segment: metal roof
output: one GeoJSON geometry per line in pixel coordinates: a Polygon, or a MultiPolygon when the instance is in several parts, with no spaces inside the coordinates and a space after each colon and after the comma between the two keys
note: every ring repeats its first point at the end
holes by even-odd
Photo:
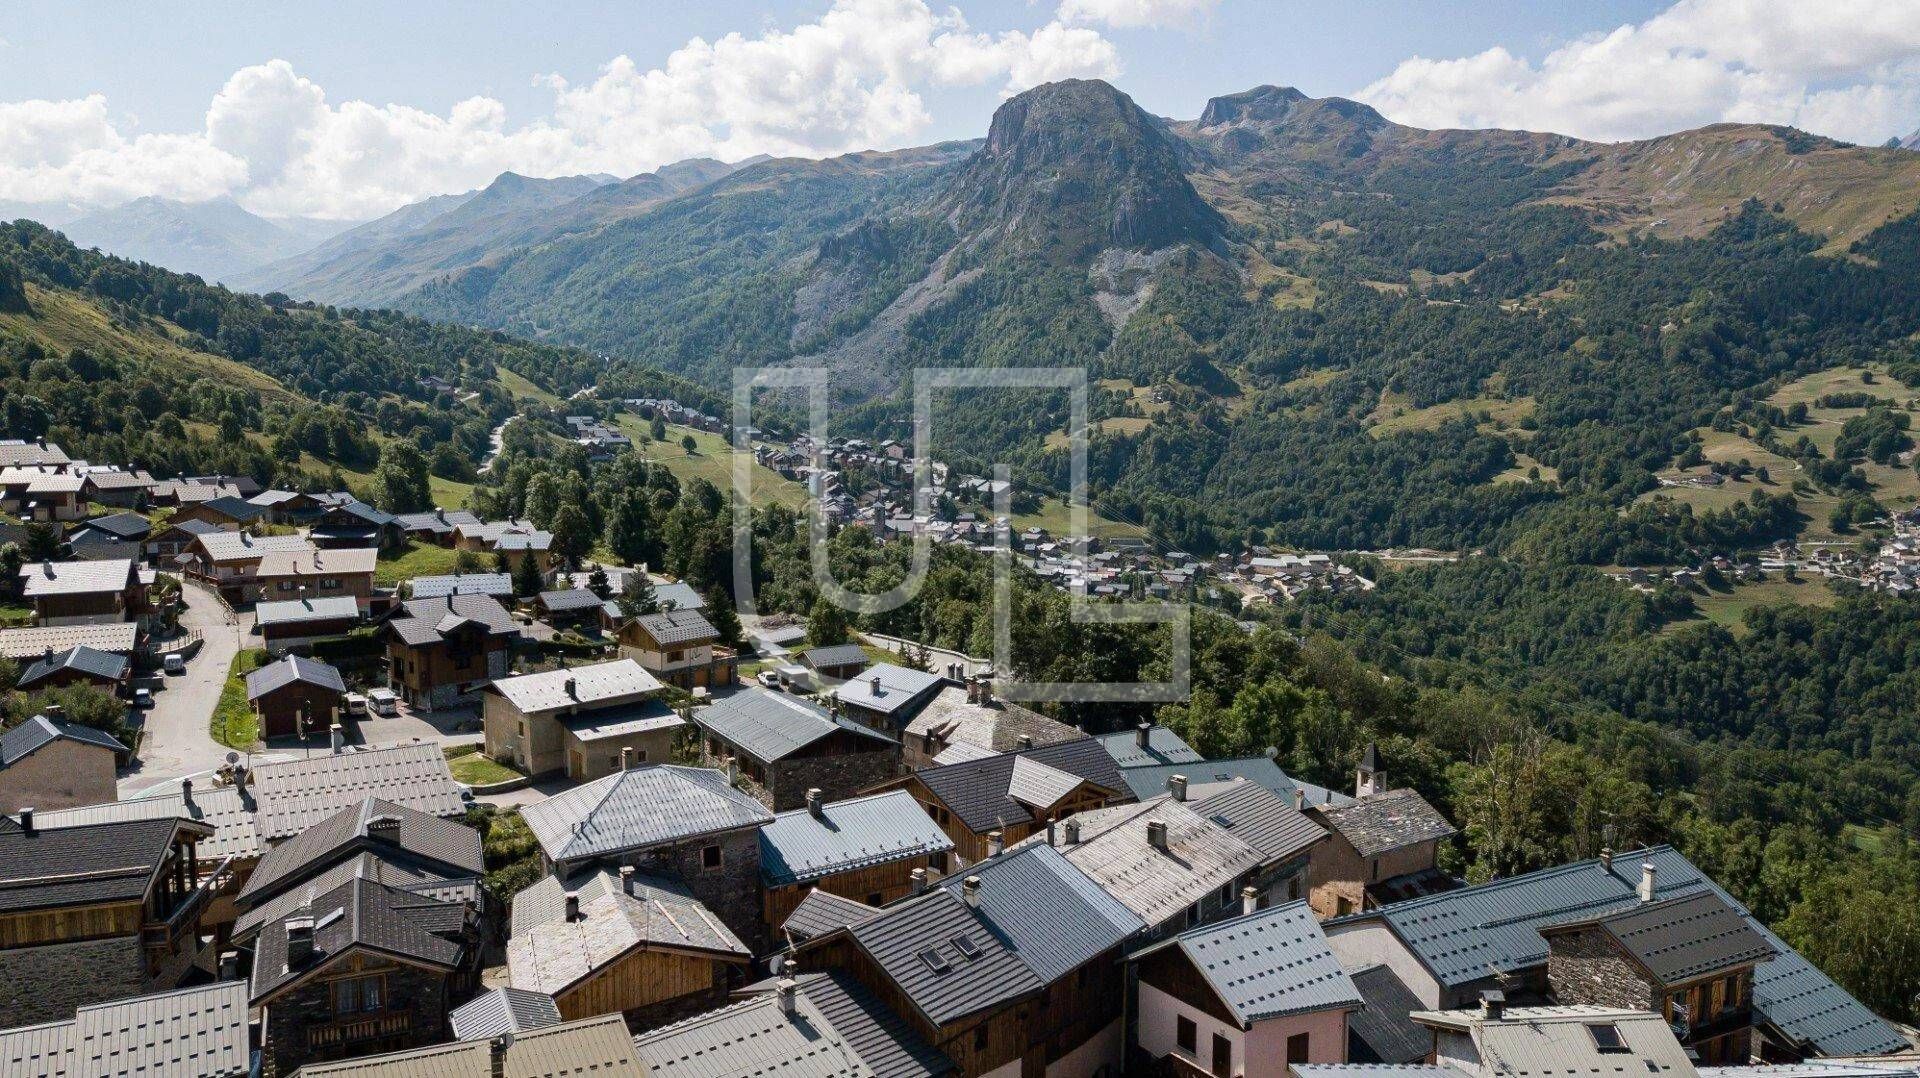
{"type": "Polygon", "coordinates": [[[841,644],[808,649],[801,653],[800,660],[813,669],[853,665],[866,666],[870,661],[864,649],[859,644],[841,644]]]}
{"type": "Polygon", "coordinates": [[[326,663],[290,654],[280,660],[250,672],[245,676],[246,696],[249,703],[298,682],[339,693],[346,692],[344,681],[336,668],[326,663]]]}
{"type": "Polygon", "coordinates": [[[714,770],[659,764],[651,764],[620,772],[568,790],[522,809],[522,816],[552,862],[569,861],[632,850],[765,824],[774,816],[756,800],[730,787],[724,775],[714,770]]]}
{"type": "Polygon", "coordinates": [[[1415,790],[1404,788],[1378,794],[1344,805],[1331,805],[1315,809],[1327,826],[1347,840],[1361,857],[1370,858],[1401,848],[1450,837],[1458,831],[1415,790]]]}
{"type": "Polygon", "coordinates": [[[0,1031],[0,1069],[10,1078],[94,1078],[98,1076],[151,1076],[155,1078],[236,1078],[248,1072],[250,1060],[246,984],[240,980],[88,1005],[78,1008],[74,1019],[0,1031]]]}
{"type": "Polygon", "coordinates": [[[276,552],[306,552],[316,549],[306,538],[296,535],[253,536],[239,531],[214,531],[198,535],[193,541],[193,545],[203,551],[211,562],[243,561],[256,560],[276,552]]]}
{"type": "Polygon", "coordinates": [[[1045,983],[1001,935],[993,931],[979,915],[949,890],[941,888],[889,908],[884,915],[850,928],[851,935],[888,978],[931,1024],[938,1026],[1041,990],[1045,983]]]}
{"type": "Polygon", "coordinates": [[[1547,936],[1581,926],[1594,926],[1608,933],[1622,949],[1664,985],[1675,985],[1711,973],[1770,959],[1776,952],[1749,924],[1747,920],[1712,891],[1704,891],[1651,903],[1637,902],[1606,915],[1541,928],[1547,936]]]}
{"type": "Polygon", "coordinates": [[[638,949],[657,947],[704,952],[719,960],[746,962],[752,951],[678,879],[634,872],[630,891],[623,890],[621,877],[613,867],[600,867],[568,878],[546,877],[515,895],[512,932],[507,947],[507,961],[513,986],[558,996],[638,949]],[[568,894],[577,896],[577,919],[569,920],[565,913],[568,894]]]}
{"type": "Polygon", "coordinates": [[[370,794],[439,817],[463,816],[465,807],[439,744],[419,743],[365,751],[323,755],[259,765],[251,773],[251,789],[258,806],[256,824],[263,844],[299,833],[370,794]]]}
{"type": "Polygon", "coordinates": [[[941,886],[951,894],[963,897],[967,878],[979,879],[978,913],[1011,944],[1015,952],[1043,983],[1049,983],[1116,946],[1147,927],[1141,919],[1057,850],[1044,844],[1021,848],[971,867],[963,874],[945,879],[941,886]]]}
{"type": "Polygon", "coordinates": [[[259,853],[260,845],[252,811],[256,803],[235,786],[209,786],[193,789],[190,799],[180,787],[161,794],[59,810],[44,810],[36,814],[36,827],[49,829],[134,820],[186,818],[213,826],[215,832],[198,846],[202,860],[223,858],[228,856],[251,857],[259,853]]]}
{"type": "Polygon", "coordinates": [[[1229,784],[1217,792],[1190,803],[1195,811],[1260,851],[1271,864],[1297,857],[1328,837],[1327,832],[1309,816],[1258,783],[1243,781],[1229,784]]]}
{"type": "Polygon", "coordinates": [[[818,817],[805,808],[779,813],[760,832],[762,878],[768,888],[806,882],[842,872],[950,851],[954,844],[906,790],[824,804],[818,817]]]}
{"type": "Polygon", "coordinates": [[[379,551],[372,548],[348,548],[327,550],[317,549],[271,552],[262,557],[256,573],[263,578],[288,577],[323,577],[370,574],[375,571],[379,551]]]}
{"type": "Polygon", "coordinates": [[[810,889],[779,929],[792,939],[802,940],[822,935],[828,932],[862,923],[880,914],[880,909],[815,888],[810,889]]]}
{"type": "Polygon", "coordinates": [[[634,1040],[635,1053],[650,1074],[659,1078],[736,1078],[777,1073],[787,1078],[928,1078],[955,1070],[950,1060],[924,1042],[855,981],[841,974],[810,974],[796,981],[793,1014],[781,1010],[774,992],[761,986],[741,1001],[643,1034],[634,1040]]]}
{"type": "Polygon", "coordinates": [[[1473,1078],[1468,1073],[1450,1065],[1432,1064],[1411,1061],[1402,1063],[1291,1064],[1290,1069],[1297,1078],[1473,1078]]]}
{"type": "Polygon", "coordinates": [[[1084,737],[1009,754],[1001,754],[916,771],[915,777],[974,833],[985,833],[1009,822],[1034,819],[1033,809],[1013,799],[1011,788],[1015,760],[1026,758],[1077,776],[1124,797],[1126,790],[1118,769],[1096,739],[1084,737]]]}
{"type": "Polygon", "coordinates": [[[592,741],[621,737],[656,730],[675,729],[686,725],[686,720],[656,697],[557,716],[559,722],[580,741],[592,741]]]}
{"type": "Polygon", "coordinates": [[[706,605],[705,598],[690,585],[680,582],[654,583],[654,594],[656,601],[664,607],[671,603],[671,609],[693,611],[704,610],[706,605]]]}
{"type": "Polygon", "coordinates": [[[624,658],[608,662],[499,679],[491,683],[488,690],[499,693],[525,715],[572,706],[602,702],[610,703],[657,692],[664,687],[657,679],[632,659],[624,658]]]}
{"type": "Polygon", "coordinates": [[[104,624],[24,627],[0,630],[0,657],[16,659],[38,659],[49,648],[59,651],[78,646],[87,646],[97,650],[128,655],[136,648],[138,627],[133,621],[104,624]]]}
{"type": "Polygon", "coordinates": [[[1167,779],[1176,774],[1184,775],[1189,779],[1191,797],[1204,797],[1218,791],[1214,788],[1243,778],[1261,784],[1291,804],[1296,790],[1304,794],[1305,805],[1333,804],[1340,805],[1353,803],[1351,797],[1289,776],[1272,760],[1263,756],[1248,757],[1125,768],[1120,773],[1126,785],[1138,798],[1145,799],[1167,792],[1167,779]]]}
{"type": "Polygon", "coordinates": [[[562,1017],[552,995],[510,987],[502,987],[486,992],[450,1012],[448,1018],[454,1037],[460,1040],[481,1040],[507,1033],[518,1035],[532,1030],[560,1024],[562,1017]]]}
{"type": "Polygon", "coordinates": [[[1422,1008],[1421,1002],[1390,967],[1381,964],[1350,972],[1350,979],[1365,1004],[1348,1015],[1349,1037],[1367,1052],[1382,1064],[1418,1063],[1425,1058],[1432,1041],[1430,1032],[1412,1022],[1408,1014],[1422,1008]]]}
{"type": "Polygon", "coordinates": [[[0,736],[0,768],[7,767],[56,741],[67,740],[109,749],[119,754],[128,753],[128,747],[110,734],[90,727],[51,719],[44,715],[36,715],[0,736]]]}
{"type": "Polygon", "coordinates": [[[1415,1021],[1470,1034],[1486,1073],[1497,1078],[1566,1078],[1570,1076],[1617,1076],[1623,1073],[1689,1074],[1693,1065],[1664,1017],[1650,1012],[1588,1006],[1509,1007],[1501,1020],[1489,1020],[1476,1010],[1415,1012],[1415,1021]],[[1602,1050],[1591,1027],[1612,1027],[1624,1051],[1602,1050]]]}
{"type": "MultiPolygon", "coordinates": [[[[1196,813],[1189,805],[1164,797],[1145,803],[1106,808],[1075,814],[1081,825],[1081,841],[1057,847],[1077,867],[1152,927],[1178,916],[1221,887],[1232,884],[1268,862],[1264,854],[1223,827],[1196,813]],[[1166,850],[1149,842],[1148,823],[1158,821],[1166,826],[1166,850]]],[[[1025,839],[1022,845],[1047,842],[1044,834],[1025,839]]]]}
{"type": "Polygon", "coordinates": [[[585,588],[571,588],[560,590],[539,592],[538,599],[541,606],[549,611],[573,611],[599,608],[603,602],[602,598],[585,588]]]}
{"type": "Polygon", "coordinates": [[[1079,776],[1057,769],[1028,757],[1016,757],[1013,763],[1008,785],[1008,796],[1040,813],[1049,810],[1086,781],[1079,776]]]}
{"type": "MultiPolygon", "coordinates": [[[[121,512],[88,519],[81,524],[82,529],[98,531],[122,540],[143,538],[151,532],[152,525],[148,518],[138,513],[121,512]]],[[[126,486],[143,485],[136,477],[129,476],[134,481],[126,486]]],[[[89,478],[99,479],[97,475],[89,478]]]]}
{"type": "Polygon", "coordinates": [[[893,738],[858,723],[835,716],[815,704],[781,692],[751,686],[735,692],[694,713],[694,721],[705,730],[764,764],[774,762],[842,730],[877,743],[871,748],[894,744],[893,738]]]}
{"type": "Polygon", "coordinates": [[[1245,1028],[1263,1019],[1313,1011],[1361,1007],[1363,999],[1332,951],[1311,908],[1303,900],[1269,908],[1228,920],[1187,930],[1156,948],[1176,945],[1245,1028]]]}
{"type": "Polygon", "coordinates": [[[1138,745],[1138,730],[1125,730],[1096,737],[1121,768],[1128,768],[1201,761],[1205,758],[1190,746],[1175,731],[1156,724],[1150,727],[1146,747],[1138,745]]]}
{"type": "Polygon", "coordinates": [[[909,706],[922,701],[933,688],[945,681],[937,675],[890,664],[877,664],[863,671],[858,677],[833,689],[835,697],[845,704],[893,716],[909,706]]]}
{"type": "Polygon", "coordinates": [[[309,1063],[300,1069],[301,1078],[572,1078],[591,1075],[595,1078],[646,1078],[647,1071],[635,1060],[633,1041],[620,1014],[610,1014],[521,1033],[506,1045],[499,1069],[495,1070],[490,1040],[464,1040],[396,1053],[323,1063],[309,1063]]]}
{"type": "Polygon", "coordinates": [[[457,574],[414,577],[410,582],[412,599],[438,598],[449,595],[483,595],[493,597],[511,597],[514,591],[510,574],[503,573],[457,574]]]}
{"type": "Polygon", "coordinates": [[[366,849],[382,857],[433,862],[443,878],[475,878],[486,872],[479,832],[457,820],[448,820],[369,795],[338,811],[268,851],[260,859],[239,896],[242,906],[252,906],[351,850],[366,849]]]}
{"type": "Polygon", "coordinates": [[[30,562],[22,567],[19,575],[24,581],[24,597],[30,600],[41,597],[92,594],[123,591],[137,583],[136,567],[133,559],[95,559],[89,560],[57,562],[49,561],[30,562]]]}
{"type": "Polygon", "coordinates": [[[664,612],[641,615],[634,620],[641,629],[658,644],[665,645],[690,643],[717,639],[718,633],[700,612],[693,610],[673,610],[664,612]]]}
{"type": "Polygon", "coordinates": [[[352,619],[360,617],[359,603],[350,595],[299,600],[260,602],[255,606],[255,622],[259,627],[352,619]]]}
{"type": "Polygon", "coordinates": [[[1656,865],[1657,898],[1710,890],[1739,911],[1779,954],[1757,966],[1753,996],[1756,1012],[1787,1036],[1812,1045],[1825,1055],[1874,1054],[1898,1049],[1906,1043],[1896,1031],[1777,938],[1670,845],[1616,855],[1610,868],[1590,859],[1502,880],[1407,900],[1329,922],[1330,929],[1349,923],[1384,922],[1443,984],[1460,987],[1488,977],[1492,968],[1513,972],[1545,963],[1548,948],[1539,927],[1612,909],[1634,899],[1644,861],[1656,865]]]}

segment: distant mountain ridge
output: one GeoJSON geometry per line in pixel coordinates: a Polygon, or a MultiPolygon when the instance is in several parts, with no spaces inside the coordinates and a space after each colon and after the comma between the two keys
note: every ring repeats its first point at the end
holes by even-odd
{"type": "Polygon", "coordinates": [[[309,248],[353,223],[304,218],[273,220],[251,213],[228,198],[196,203],[147,196],[116,207],[87,212],[59,226],[76,244],[213,280],[227,280],[259,266],[309,248]]]}

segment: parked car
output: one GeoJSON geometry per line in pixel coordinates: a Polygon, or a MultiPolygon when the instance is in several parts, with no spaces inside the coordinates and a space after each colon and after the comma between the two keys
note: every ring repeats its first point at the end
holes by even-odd
{"type": "Polygon", "coordinates": [[[399,713],[399,697],[391,689],[381,688],[372,688],[366,695],[367,706],[373,714],[385,717],[396,717],[399,713]]]}
{"type": "Polygon", "coordinates": [[[172,653],[165,656],[163,663],[163,669],[166,674],[171,675],[185,674],[186,666],[186,661],[183,655],[179,653],[172,653]]]}
{"type": "Polygon", "coordinates": [[[348,693],[345,697],[345,705],[347,714],[358,717],[366,715],[368,710],[368,698],[360,693],[348,693]]]}
{"type": "Polygon", "coordinates": [[[147,709],[154,706],[154,698],[151,690],[146,688],[139,688],[134,690],[132,701],[133,707],[141,709],[147,709]]]}
{"type": "Polygon", "coordinates": [[[760,671],[756,676],[756,680],[763,686],[770,689],[779,689],[782,685],[777,671],[768,669],[760,671]]]}

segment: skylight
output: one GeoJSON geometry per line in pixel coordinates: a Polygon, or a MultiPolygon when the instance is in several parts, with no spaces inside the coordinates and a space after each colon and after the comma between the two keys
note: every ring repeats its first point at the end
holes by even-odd
{"type": "Polygon", "coordinates": [[[1604,1024],[1588,1024],[1586,1027],[1593,1040],[1598,1051],[1606,1054],[1623,1053],[1629,1051],[1617,1026],[1610,1023],[1604,1024]]]}

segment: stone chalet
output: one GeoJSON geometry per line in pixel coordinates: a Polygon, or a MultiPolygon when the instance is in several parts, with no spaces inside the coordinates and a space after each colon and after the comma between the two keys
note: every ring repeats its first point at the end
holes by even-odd
{"type": "Polygon", "coordinates": [[[131,622],[142,624],[148,613],[147,587],[134,560],[129,559],[63,562],[45,561],[29,563],[20,570],[24,596],[33,606],[37,626],[58,626],[131,622]]]}
{"type": "Polygon", "coordinates": [[[732,767],[739,787],[778,812],[804,805],[809,791],[822,791],[829,800],[843,799],[896,776],[899,768],[899,747],[890,736],[839,716],[792,695],[752,686],[733,693],[692,714],[701,736],[701,763],[716,768],[732,767]]]}
{"type": "Polygon", "coordinates": [[[386,644],[388,684],[413,707],[431,710],[459,706],[477,701],[484,685],[508,674],[512,646],[522,635],[519,625],[499,602],[484,594],[448,594],[408,599],[381,628],[386,644]]]}
{"type": "Polygon", "coordinates": [[[719,634],[703,615],[695,610],[677,610],[641,615],[625,622],[618,631],[620,653],[637,662],[662,681],[686,689],[699,687],[716,688],[732,684],[736,681],[737,653],[719,644],[719,634]]]}
{"type": "Polygon", "coordinates": [[[977,863],[1075,813],[1134,800],[1110,758],[1093,738],[1080,739],[924,769],[883,785],[908,790],[955,843],[956,867],[977,863]]]}
{"type": "Polygon", "coordinates": [[[953,760],[952,751],[958,749],[964,758],[1014,751],[1081,738],[1083,732],[1021,706],[994,698],[991,677],[969,677],[964,687],[944,683],[923,708],[907,722],[901,734],[903,761],[907,767],[915,769],[953,760]]]}
{"type": "Polygon", "coordinates": [[[485,686],[484,709],[485,753],[498,760],[509,761],[525,773],[536,776],[562,773],[576,781],[590,781],[638,764],[670,760],[673,737],[687,722],[659,699],[662,684],[629,658],[608,662],[499,679],[485,686]]]}
{"type": "Polygon", "coordinates": [[[51,714],[37,715],[0,735],[0,812],[13,813],[32,808],[51,810],[115,799],[117,766],[131,755],[126,745],[104,731],[60,720],[56,706],[51,714]]]}
{"type": "Polygon", "coordinates": [[[1438,845],[1458,832],[1417,792],[1410,789],[1387,790],[1376,750],[1370,745],[1360,767],[1355,800],[1345,805],[1325,804],[1310,807],[1332,835],[1326,849],[1315,857],[1310,876],[1312,905],[1322,917],[1341,916],[1396,900],[1450,888],[1454,882],[1437,868],[1438,845]]]}

